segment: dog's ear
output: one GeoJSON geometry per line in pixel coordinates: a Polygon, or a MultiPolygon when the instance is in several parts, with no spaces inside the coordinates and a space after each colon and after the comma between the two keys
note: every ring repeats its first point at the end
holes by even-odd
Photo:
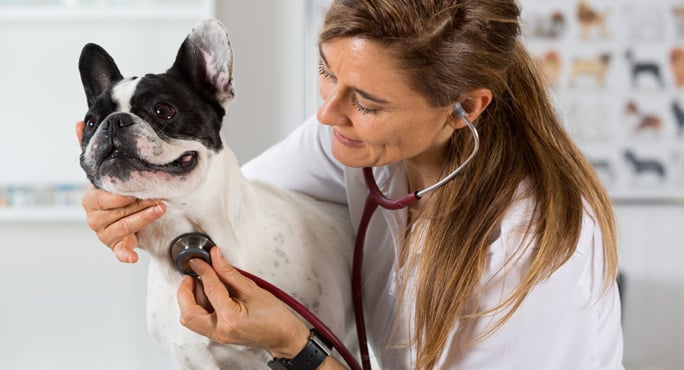
{"type": "Polygon", "coordinates": [[[112,83],[123,79],[121,74],[112,57],[101,47],[95,44],[89,43],[84,46],[81,52],[79,63],[79,69],[84,90],[86,95],[88,107],[90,108],[100,94],[112,83]]]}
{"type": "Polygon", "coordinates": [[[174,63],[167,73],[172,74],[180,74],[207,98],[216,101],[225,109],[230,101],[234,98],[233,80],[232,79],[233,55],[227,30],[219,21],[211,19],[203,21],[193,29],[184,41],[179,50],[174,63]]]}

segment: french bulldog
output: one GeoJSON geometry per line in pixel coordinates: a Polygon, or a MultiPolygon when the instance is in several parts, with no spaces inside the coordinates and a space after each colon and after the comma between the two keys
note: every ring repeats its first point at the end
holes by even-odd
{"type": "Polygon", "coordinates": [[[265,350],[216,343],[181,326],[176,294],[182,277],[169,256],[169,246],[176,237],[187,232],[201,232],[210,236],[230,263],[266,280],[295,297],[319,317],[340,338],[348,337],[353,324],[353,311],[351,307],[351,259],[353,251],[353,232],[344,207],[316,200],[298,193],[283,190],[245,178],[232,151],[223,144],[220,134],[224,113],[235,95],[232,75],[233,55],[227,31],[217,20],[205,20],[195,27],[181,45],[172,67],[164,73],[124,78],[110,55],[97,44],[85,44],[79,60],[79,68],[88,106],[81,146],[80,164],[92,184],[109,192],[149,199],[161,199],[168,206],[165,215],[138,233],[139,246],[150,254],[147,302],[148,329],[158,344],[171,355],[179,369],[265,369],[270,356],[265,350]]]}

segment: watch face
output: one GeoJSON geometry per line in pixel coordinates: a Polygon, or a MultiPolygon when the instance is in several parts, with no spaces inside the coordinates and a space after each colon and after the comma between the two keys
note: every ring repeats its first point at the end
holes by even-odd
{"type": "Polygon", "coordinates": [[[284,359],[274,359],[270,361],[269,360],[268,365],[271,370],[292,370],[292,366],[287,366],[290,365],[288,360],[284,359]]]}

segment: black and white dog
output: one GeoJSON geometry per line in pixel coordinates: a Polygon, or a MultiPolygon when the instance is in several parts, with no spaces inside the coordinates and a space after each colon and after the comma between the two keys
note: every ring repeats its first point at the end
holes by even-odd
{"type": "Polygon", "coordinates": [[[89,109],[85,117],[86,128],[82,141],[81,166],[94,186],[110,192],[144,198],[162,199],[167,206],[167,214],[138,233],[139,245],[152,255],[148,283],[147,315],[149,330],[157,342],[173,356],[179,369],[264,369],[269,356],[266,351],[215,343],[180,326],[176,294],[181,278],[169,256],[169,245],[175,237],[188,232],[202,232],[212,237],[229,262],[269,281],[295,297],[315,313],[342,339],[353,326],[351,303],[351,255],[353,251],[353,232],[344,208],[248,180],[242,175],[234,154],[223,144],[220,135],[225,110],[234,97],[232,70],[232,51],[226,29],[216,20],[206,20],[194,28],[182,44],[172,67],[165,73],[123,78],[112,58],[99,45],[89,44],[82,49],[79,67],[89,109]]]}

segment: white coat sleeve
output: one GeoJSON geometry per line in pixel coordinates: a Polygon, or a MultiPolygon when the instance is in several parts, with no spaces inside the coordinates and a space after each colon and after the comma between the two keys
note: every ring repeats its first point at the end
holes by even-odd
{"type": "MultiPolygon", "coordinates": [[[[623,343],[622,338],[620,300],[615,283],[606,293],[603,283],[603,243],[599,227],[589,215],[585,213],[579,242],[576,251],[571,258],[548,278],[532,289],[510,319],[490,336],[477,344],[463,356],[455,356],[455,351],[447,351],[439,369],[555,370],[622,370],[623,343]]],[[[523,267],[529,262],[525,256],[508,268],[502,269],[503,264],[520,243],[519,232],[504,223],[501,237],[492,247],[491,261],[488,270],[492,284],[480,301],[486,309],[493,307],[516,286],[523,267]]],[[[502,316],[500,312],[485,317],[478,326],[482,329],[502,316]]]]}
{"type": "Polygon", "coordinates": [[[301,192],[320,200],[343,204],[347,204],[345,191],[343,166],[332,156],[331,145],[332,136],[329,127],[319,124],[314,115],[296,129],[282,141],[276,144],[242,166],[242,170],[246,177],[271,184],[277,187],[301,192]]]}

